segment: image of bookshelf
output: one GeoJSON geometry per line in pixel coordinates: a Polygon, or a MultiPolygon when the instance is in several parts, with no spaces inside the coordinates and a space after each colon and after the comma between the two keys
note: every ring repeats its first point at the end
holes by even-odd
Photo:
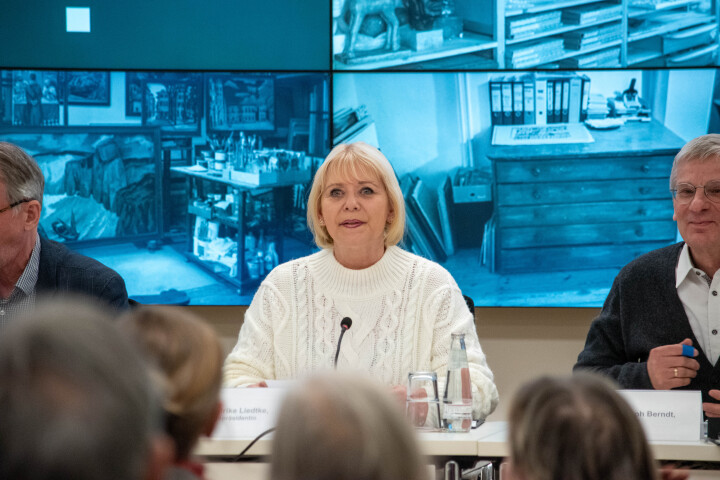
{"type": "MultiPolygon", "coordinates": [[[[543,0],[485,1],[494,8],[496,21],[492,27],[498,46],[499,68],[516,69],[532,68],[547,69],[559,68],[576,69],[588,68],[710,66],[717,65],[718,33],[718,10],[716,2],[695,0],[614,0],[608,1],[586,0],[558,2],[543,0]]],[[[480,32],[489,30],[489,26],[478,22],[473,23],[470,16],[470,26],[480,32]]]]}
{"type": "Polygon", "coordinates": [[[586,69],[640,67],[692,67],[718,65],[718,20],[720,13],[717,0],[406,0],[394,2],[394,16],[389,20],[379,13],[370,13],[355,22],[351,5],[366,3],[359,0],[335,0],[333,12],[334,69],[339,70],[455,70],[586,69]]]}

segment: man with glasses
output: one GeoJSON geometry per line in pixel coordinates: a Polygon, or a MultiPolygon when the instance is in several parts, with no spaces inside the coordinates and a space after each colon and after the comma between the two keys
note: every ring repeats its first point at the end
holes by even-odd
{"type": "Polygon", "coordinates": [[[616,278],[600,314],[591,325],[584,348],[573,370],[588,369],[604,373],[615,379],[623,388],[644,389],[689,389],[702,391],[704,412],[710,417],[720,417],[720,373],[720,216],[720,134],[709,134],[694,139],[687,143],[675,157],[670,176],[670,190],[673,198],[674,216],[683,242],[650,252],[636,259],[623,268],[616,278]]]}
{"type": "Polygon", "coordinates": [[[70,292],[92,296],[117,309],[128,308],[128,298],[124,281],[117,273],[91,258],[76,253],[60,244],[38,236],[38,226],[41,213],[44,185],[43,174],[35,160],[20,148],[10,143],[0,141],[0,328],[22,313],[33,308],[37,295],[61,294],[70,292]]]}

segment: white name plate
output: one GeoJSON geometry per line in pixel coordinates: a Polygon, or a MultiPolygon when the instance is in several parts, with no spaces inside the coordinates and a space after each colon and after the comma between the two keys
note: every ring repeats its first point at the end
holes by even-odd
{"type": "Polygon", "coordinates": [[[653,442],[672,441],[678,441],[697,442],[704,437],[703,432],[702,398],[700,391],[681,390],[677,391],[671,390],[666,391],[654,390],[619,390],[619,392],[631,406],[642,425],[649,441],[653,442]]]}
{"type": "Polygon", "coordinates": [[[242,439],[253,438],[265,431],[275,426],[281,403],[287,391],[285,388],[222,388],[221,393],[221,398],[223,405],[223,411],[212,435],[213,439],[242,439]]]}

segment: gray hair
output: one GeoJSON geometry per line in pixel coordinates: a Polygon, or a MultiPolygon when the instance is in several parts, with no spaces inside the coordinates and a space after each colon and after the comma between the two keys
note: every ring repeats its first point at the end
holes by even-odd
{"type": "Polygon", "coordinates": [[[40,305],[29,315],[16,319],[0,333],[0,461],[0,478],[25,479],[69,478],[76,480],[136,480],[144,475],[148,460],[152,437],[160,428],[158,400],[152,389],[147,369],[129,340],[120,333],[106,313],[84,300],[40,305]]]}
{"type": "Polygon", "coordinates": [[[299,388],[288,393],[279,415],[272,449],[270,478],[277,480],[417,480],[424,478],[423,462],[419,453],[414,433],[400,408],[387,389],[366,378],[353,375],[341,375],[334,372],[305,381],[299,388]]]}
{"type": "Polygon", "coordinates": [[[670,176],[670,188],[673,189],[677,186],[677,171],[678,167],[690,162],[708,162],[712,161],[717,162],[720,166],[720,134],[707,134],[695,138],[686,143],[675,157],[673,163],[670,176]]]}
{"type": "Polygon", "coordinates": [[[656,480],[657,466],[639,421],[633,411],[614,389],[609,380],[590,373],[582,373],[568,378],[543,377],[525,384],[516,395],[510,407],[509,428],[510,466],[523,478],[530,480],[553,480],[561,478],[565,480],[656,480]]]}
{"type": "Polygon", "coordinates": [[[37,200],[42,206],[44,187],[44,177],[42,172],[36,161],[21,148],[11,143],[5,142],[0,142],[0,179],[4,184],[6,188],[8,198],[7,199],[10,204],[28,199],[37,200]]]}

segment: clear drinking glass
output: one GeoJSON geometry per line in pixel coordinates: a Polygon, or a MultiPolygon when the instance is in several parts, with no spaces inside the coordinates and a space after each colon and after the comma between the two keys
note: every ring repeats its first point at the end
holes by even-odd
{"type": "Polygon", "coordinates": [[[453,333],[451,339],[451,346],[448,364],[448,371],[443,400],[443,427],[449,431],[456,432],[466,432],[471,429],[472,419],[472,394],[469,369],[463,333],[453,333]]]}
{"type": "Polygon", "coordinates": [[[408,379],[406,408],[407,416],[416,429],[427,431],[441,431],[440,404],[437,381],[437,374],[434,372],[414,372],[408,374],[408,379]]]}

